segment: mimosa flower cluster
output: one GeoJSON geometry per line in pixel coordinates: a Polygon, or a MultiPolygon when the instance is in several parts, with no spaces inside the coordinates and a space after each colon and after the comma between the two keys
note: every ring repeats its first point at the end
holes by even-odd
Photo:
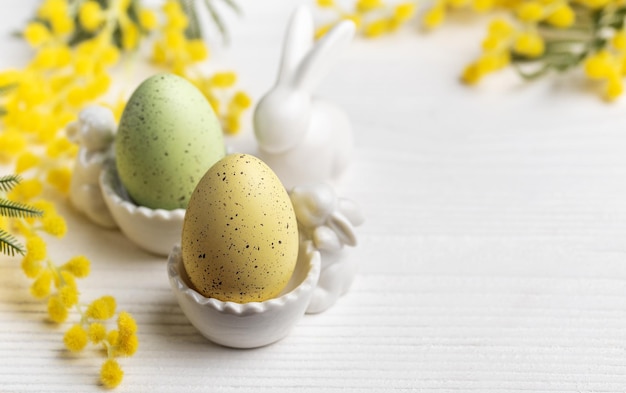
{"type": "Polygon", "coordinates": [[[534,79],[551,71],[562,72],[581,66],[587,77],[597,82],[604,98],[611,101],[619,97],[623,92],[623,78],[626,73],[626,32],[624,28],[624,17],[626,13],[626,4],[621,1],[605,0],[578,0],[574,1],[556,0],[527,0],[514,2],[494,3],[491,7],[505,8],[510,11],[511,16],[508,20],[500,19],[493,21],[489,26],[487,35],[482,43],[482,54],[465,69],[462,78],[464,82],[471,84],[479,82],[484,76],[510,65],[514,66],[520,75],[527,79],[534,79]]]}
{"type": "MultiPolygon", "coordinates": [[[[420,15],[422,27],[431,31],[444,23],[450,13],[458,12],[483,14],[494,11],[498,13],[499,17],[489,23],[486,35],[481,44],[481,54],[465,67],[461,74],[461,80],[468,85],[476,84],[489,75],[510,66],[524,79],[533,80],[551,72],[563,72],[581,68],[587,77],[596,83],[601,96],[610,102],[622,95],[624,88],[623,78],[626,74],[626,31],[625,27],[626,3],[620,0],[427,0],[420,15]]],[[[376,37],[395,31],[415,14],[415,3],[386,4],[381,0],[351,0],[355,10],[349,11],[335,4],[335,0],[315,0],[321,9],[334,9],[340,18],[354,20],[365,37],[376,37]],[[388,14],[375,20],[366,18],[373,11],[388,14]]],[[[333,23],[320,25],[318,35],[323,35],[333,23]]]]}
{"type": "Polygon", "coordinates": [[[110,296],[103,296],[86,305],[81,304],[77,280],[88,276],[90,272],[90,260],[82,255],[75,256],[62,264],[55,264],[47,252],[47,238],[63,238],[67,231],[66,221],[57,213],[54,204],[43,199],[32,201],[24,200],[22,195],[13,191],[20,185],[20,177],[13,175],[0,177],[0,243],[2,251],[14,250],[8,254],[22,254],[21,266],[25,275],[33,280],[29,290],[34,297],[46,301],[49,321],[60,324],[65,322],[72,317],[71,313],[73,309],[81,319],[67,330],[63,340],[67,349],[76,352],[86,347],[89,342],[103,347],[106,352],[106,359],[101,368],[100,379],[103,385],[109,388],[116,387],[122,380],[123,372],[116,358],[120,356],[131,356],[136,352],[138,345],[137,328],[132,316],[125,312],[118,313],[117,328],[108,331],[104,323],[116,315],[116,300],[110,296]],[[17,236],[25,240],[25,246],[20,245],[17,236]]]}
{"type": "MultiPolygon", "coordinates": [[[[229,70],[206,76],[201,66],[210,53],[203,40],[196,9],[191,2],[184,0],[167,0],[158,8],[147,8],[140,0],[43,0],[34,16],[21,32],[21,37],[33,50],[33,57],[23,68],[0,70],[0,163],[14,168],[14,174],[0,177],[0,252],[10,255],[22,255],[21,266],[24,273],[31,281],[30,294],[46,302],[48,319],[54,323],[65,324],[77,317],[66,332],[63,339],[66,349],[79,352],[90,343],[105,349],[106,357],[100,371],[100,381],[106,387],[111,388],[121,384],[123,373],[118,357],[133,355],[138,348],[137,327],[133,317],[124,311],[117,313],[115,297],[103,296],[89,303],[82,303],[78,282],[90,274],[90,260],[85,256],[79,255],[61,263],[55,262],[47,247],[50,241],[60,241],[67,232],[67,225],[51,200],[58,200],[69,193],[73,166],[79,148],[66,137],[65,128],[87,104],[96,103],[109,106],[119,119],[125,104],[123,97],[107,105],[103,97],[111,91],[113,70],[127,58],[139,60],[142,46],[152,45],[150,61],[165,69],[188,78],[201,89],[218,114],[226,132],[235,133],[241,128],[241,118],[252,103],[245,92],[235,90],[237,75],[229,70]],[[116,320],[115,328],[106,327],[109,320],[116,320]]],[[[201,3],[209,9],[220,30],[225,29],[212,6],[212,0],[201,3]]],[[[233,0],[222,0],[234,8],[233,0]]]]}
{"type": "Polygon", "coordinates": [[[104,386],[108,388],[114,388],[121,383],[124,373],[116,358],[120,356],[132,356],[138,349],[137,326],[132,316],[126,312],[120,312],[117,318],[116,329],[107,330],[104,321],[110,319],[115,315],[116,305],[115,299],[110,296],[102,296],[91,303],[85,308],[79,307],[81,318],[79,323],[75,324],[65,333],[64,340],[65,345],[70,351],[78,352],[84,349],[90,343],[103,346],[106,352],[107,357],[101,368],[100,379],[104,386]]]}
{"type": "Polygon", "coordinates": [[[416,4],[412,1],[407,1],[396,4],[390,4],[382,0],[357,0],[352,7],[346,7],[334,0],[316,0],[317,5],[322,8],[332,11],[335,16],[331,22],[321,25],[316,31],[316,37],[318,38],[324,35],[328,31],[338,22],[342,20],[350,20],[354,22],[358,30],[364,37],[373,38],[392,33],[398,29],[413,17],[416,9],[416,4]]]}
{"type": "MultiPolygon", "coordinates": [[[[235,89],[236,73],[228,71],[206,76],[200,66],[208,57],[209,52],[198,30],[190,30],[190,21],[198,19],[194,7],[192,12],[182,6],[183,0],[167,0],[160,9],[147,9],[137,0],[44,0],[38,10],[35,17],[24,29],[22,36],[35,51],[32,61],[21,69],[0,70],[0,160],[6,162],[29,145],[35,144],[47,147],[54,143],[50,154],[76,153],[75,149],[60,132],[86,104],[99,101],[109,91],[112,81],[111,73],[113,68],[122,62],[125,53],[136,53],[142,44],[153,45],[152,59],[154,63],[182,76],[187,77],[203,91],[219,116],[225,132],[236,133],[240,128],[240,118],[250,106],[250,100],[246,93],[235,89]]],[[[61,183],[69,181],[69,172],[65,166],[54,167],[54,175],[61,183]]],[[[116,102],[108,104],[119,118],[125,102],[121,98],[116,102]]]]}

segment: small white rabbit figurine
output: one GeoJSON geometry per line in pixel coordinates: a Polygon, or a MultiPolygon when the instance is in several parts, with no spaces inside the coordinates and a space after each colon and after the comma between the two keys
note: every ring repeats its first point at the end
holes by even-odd
{"type": "Polygon", "coordinates": [[[294,187],[289,193],[298,223],[301,240],[310,240],[321,253],[321,271],[318,283],[306,312],[311,313],[323,312],[334,304],[340,296],[348,291],[356,275],[357,265],[355,260],[346,258],[344,246],[355,246],[357,242],[354,227],[362,224],[364,219],[357,205],[349,199],[337,197],[333,189],[325,183],[294,187]]]}
{"type": "Polygon", "coordinates": [[[353,141],[350,121],[343,111],[333,105],[313,96],[313,91],[339,56],[348,46],[354,36],[355,26],[352,21],[342,21],[317,42],[314,42],[314,32],[312,16],[307,6],[301,6],[294,12],[287,30],[277,83],[259,102],[254,113],[254,123],[255,135],[259,145],[259,155],[277,174],[287,189],[299,184],[337,181],[350,162],[353,145],[353,141]]]}
{"type": "Polygon", "coordinates": [[[103,166],[112,156],[112,146],[116,125],[113,113],[105,107],[91,106],[84,109],[79,113],[78,120],[69,124],[67,128],[67,134],[69,139],[80,145],[70,185],[70,199],[75,208],[86,215],[93,222],[103,227],[110,228],[117,227],[104,201],[99,183],[99,179],[103,166]]]}

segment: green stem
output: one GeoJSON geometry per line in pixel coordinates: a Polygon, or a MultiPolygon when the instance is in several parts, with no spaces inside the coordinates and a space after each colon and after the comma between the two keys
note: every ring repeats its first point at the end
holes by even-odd
{"type": "Polygon", "coordinates": [[[550,68],[548,65],[545,65],[538,70],[530,73],[523,71],[519,63],[515,62],[512,63],[512,64],[518,74],[524,79],[530,81],[540,78],[548,72],[550,68]]]}
{"type": "Polygon", "coordinates": [[[107,351],[107,357],[108,359],[112,359],[116,357],[114,356],[116,347],[110,343],[105,339],[102,342],[105,347],[107,351]]]}

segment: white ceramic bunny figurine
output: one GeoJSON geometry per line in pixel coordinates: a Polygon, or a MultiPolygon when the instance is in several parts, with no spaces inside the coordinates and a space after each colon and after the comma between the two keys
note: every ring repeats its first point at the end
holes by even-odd
{"type": "Polygon", "coordinates": [[[339,56],[348,46],[355,32],[355,24],[350,21],[343,21],[337,25],[318,41],[314,43],[314,32],[312,16],[307,6],[301,6],[294,12],[287,30],[278,78],[274,87],[261,99],[256,108],[254,116],[255,135],[259,145],[259,155],[276,173],[287,188],[300,184],[337,181],[346,168],[351,158],[353,142],[350,122],[344,112],[335,106],[313,96],[313,91],[339,56]]]}
{"type": "Polygon", "coordinates": [[[289,193],[297,219],[301,240],[310,240],[321,253],[321,271],[319,280],[306,313],[316,313],[323,312],[334,304],[340,296],[348,291],[356,275],[357,265],[355,260],[345,257],[345,246],[355,246],[357,242],[354,227],[362,224],[364,219],[357,205],[349,199],[337,197],[333,189],[328,184],[321,184],[298,186],[293,188],[289,193]]]}
{"type": "Polygon", "coordinates": [[[81,110],[77,121],[70,123],[67,128],[67,134],[69,139],[79,144],[79,151],[75,164],[70,186],[70,199],[75,208],[85,214],[90,220],[99,225],[108,228],[113,228],[117,226],[110,213],[104,201],[99,184],[99,179],[103,166],[112,156],[112,144],[116,127],[114,115],[108,108],[96,106],[91,106],[81,110]]]}

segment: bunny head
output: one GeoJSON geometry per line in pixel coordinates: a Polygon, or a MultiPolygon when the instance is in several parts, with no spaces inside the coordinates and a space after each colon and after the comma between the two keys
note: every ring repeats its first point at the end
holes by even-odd
{"type": "Polygon", "coordinates": [[[78,120],[69,124],[67,130],[68,138],[89,151],[104,151],[110,148],[112,144],[116,127],[116,122],[113,113],[110,109],[100,106],[88,106],[79,113],[78,120]]]}
{"type": "Polygon", "coordinates": [[[281,153],[295,146],[304,138],[303,134],[307,131],[311,110],[311,96],[282,86],[277,86],[272,92],[263,97],[258,104],[254,119],[255,125],[255,134],[261,149],[272,154],[281,153]]]}
{"type": "MultiPolygon", "coordinates": [[[[328,72],[334,62],[350,43],[355,31],[355,25],[350,21],[343,21],[337,25],[318,41],[314,43],[314,31],[312,15],[307,7],[301,5],[293,14],[287,29],[277,81],[273,88],[259,101],[254,114],[254,123],[255,135],[262,153],[273,155],[284,154],[296,148],[301,148],[308,135],[313,132],[311,124],[320,117],[316,110],[316,100],[313,96],[313,91],[328,72]]],[[[286,158],[288,162],[277,162],[276,164],[292,167],[299,165],[286,158]]],[[[325,145],[332,149],[332,141],[328,144],[318,142],[318,146],[325,145]]],[[[301,154],[299,158],[311,156],[315,154],[301,154]]]]}
{"type": "MultiPolygon", "coordinates": [[[[364,219],[358,206],[350,199],[338,197],[332,187],[324,183],[302,185],[294,187],[288,192],[294,209],[301,235],[305,238],[310,238],[317,249],[328,251],[339,251],[344,245],[354,247],[357,243],[354,228],[362,224],[364,219]]],[[[324,257],[321,262],[324,264],[324,257]]]]}

